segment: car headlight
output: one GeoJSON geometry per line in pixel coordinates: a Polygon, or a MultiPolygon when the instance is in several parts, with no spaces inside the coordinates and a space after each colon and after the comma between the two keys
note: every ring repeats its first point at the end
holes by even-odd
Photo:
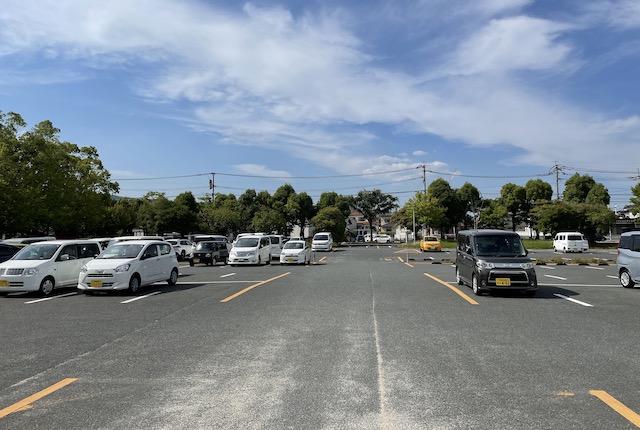
{"type": "Polygon", "coordinates": [[[231,251],[230,253],[230,257],[236,257],[237,255],[235,251],[231,251]]]}
{"type": "Polygon", "coordinates": [[[206,258],[210,258],[212,254],[210,253],[206,253],[205,256],[206,258]]]}
{"type": "Polygon", "coordinates": [[[483,269],[494,269],[495,267],[494,263],[489,262],[481,260],[478,260],[476,263],[477,267],[483,269]]]}
{"type": "Polygon", "coordinates": [[[116,273],[120,273],[128,271],[130,269],[130,265],[128,262],[127,264],[123,264],[117,267],[115,270],[116,273]]]}
{"type": "Polygon", "coordinates": [[[26,270],[25,268],[24,275],[25,275],[29,276],[38,274],[39,271],[38,268],[27,268],[26,270]]]}
{"type": "Polygon", "coordinates": [[[534,267],[532,263],[528,262],[529,263],[523,263],[519,266],[523,269],[526,270],[533,269],[533,267],[534,267]]]}

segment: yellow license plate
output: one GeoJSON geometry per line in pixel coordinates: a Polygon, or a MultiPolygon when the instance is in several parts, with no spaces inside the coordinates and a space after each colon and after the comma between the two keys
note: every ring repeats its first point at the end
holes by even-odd
{"type": "Polygon", "coordinates": [[[0,280],[0,287],[9,287],[9,281],[7,280],[0,280]]]}
{"type": "Polygon", "coordinates": [[[200,259],[198,258],[194,258],[193,261],[195,263],[199,263],[200,261],[200,259]]]}
{"type": "Polygon", "coordinates": [[[511,285],[510,278],[496,278],[496,285],[499,286],[509,286],[511,285]]]}
{"type": "Polygon", "coordinates": [[[103,281],[101,280],[92,280],[90,283],[90,287],[93,288],[101,288],[103,285],[103,281]]]}
{"type": "Polygon", "coordinates": [[[293,262],[296,260],[293,258],[287,258],[286,261],[289,262],[293,262]]]}

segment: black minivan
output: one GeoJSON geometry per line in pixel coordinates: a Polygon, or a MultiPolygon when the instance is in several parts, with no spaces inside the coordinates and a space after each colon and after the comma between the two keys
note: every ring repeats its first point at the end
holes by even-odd
{"type": "Polygon", "coordinates": [[[476,295],[492,291],[508,291],[519,290],[531,297],[535,296],[537,289],[537,279],[533,263],[522,243],[520,236],[516,232],[494,229],[481,229],[477,230],[464,230],[459,232],[457,236],[456,255],[456,280],[459,285],[468,284],[476,295]]]}

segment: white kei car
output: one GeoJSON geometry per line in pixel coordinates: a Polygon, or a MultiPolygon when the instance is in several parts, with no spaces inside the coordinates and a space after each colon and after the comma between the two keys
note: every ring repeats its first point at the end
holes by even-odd
{"type": "Polygon", "coordinates": [[[77,289],[86,294],[90,294],[96,291],[121,290],[128,290],[132,293],[137,292],[140,287],[164,280],[170,285],[175,285],[178,278],[178,261],[172,245],[165,241],[149,240],[137,240],[135,241],[123,241],[109,247],[97,257],[87,263],[81,268],[77,283],[77,289]]]}
{"type": "Polygon", "coordinates": [[[305,264],[307,265],[311,263],[311,249],[304,240],[290,240],[284,244],[284,246],[281,251],[279,259],[281,264],[305,264]]]}

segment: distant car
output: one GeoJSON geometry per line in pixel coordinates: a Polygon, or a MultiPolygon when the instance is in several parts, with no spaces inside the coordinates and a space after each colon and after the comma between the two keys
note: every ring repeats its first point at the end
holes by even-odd
{"type": "Polygon", "coordinates": [[[79,276],[75,276],[78,290],[86,294],[90,294],[97,291],[127,290],[131,293],[136,293],[140,287],[164,280],[170,285],[175,285],[178,278],[178,263],[176,255],[171,245],[167,241],[151,240],[135,240],[133,241],[122,241],[110,246],[97,257],[89,261],[81,268],[79,276]]]}
{"type": "Polygon", "coordinates": [[[312,251],[332,251],[333,243],[333,238],[331,232],[320,232],[315,234],[312,240],[312,251]]]}
{"type": "Polygon", "coordinates": [[[23,248],[20,246],[1,243],[0,244],[0,263],[8,260],[19,251],[19,250],[23,248]]]}
{"type": "Polygon", "coordinates": [[[560,232],[555,235],[553,242],[553,248],[554,252],[561,252],[565,253],[570,252],[585,252],[589,250],[589,245],[583,234],[579,232],[560,232]]]}
{"type": "Polygon", "coordinates": [[[192,252],[195,245],[190,241],[186,239],[168,239],[167,242],[171,244],[175,250],[177,255],[179,259],[183,260],[187,258],[192,252]]]}
{"type": "Polygon", "coordinates": [[[97,241],[83,240],[53,240],[33,243],[23,248],[10,259],[0,264],[0,292],[29,291],[38,291],[42,295],[50,295],[55,287],[67,287],[76,285],[81,267],[100,253],[100,246],[97,241]]]}
{"type": "Polygon", "coordinates": [[[189,257],[189,265],[193,266],[196,264],[215,265],[216,263],[221,262],[226,265],[228,261],[229,253],[227,247],[227,243],[214,241],[199,241],[189,257]]]}
{"type": "Polygon", "coordinates": [[[291,240],[286,243],[281,251],[279,259],[281,264],[310,264],[311,260],[311,250],[305,241],[301,240],[291,240]]]}
{"type": "Polygon", "coordinates": [[[374,237],[374,241],[378,243],[390,243],[392,240],[390,236],[385,234],[379,234],[375,236],[374,237]]]}
{"type": "Polygon", "coordinates": [[[255,264],[259,265],[264,264],[270,264],[271,258],[271,244],[269,236],[263,235],[247,235],[238,238],[229,253],[229,258],[228,262],[232,266],[239,264],[255,264]]]}
{"type": "Polygon", "coordinates": [[[364,243],[365,241],[365,239],[363,235],[359,235],[357,237],[356,235],[356,239],[355,242],[358,243],[364,243]]]}
{"type": "Polygon", "coordinates": [[[435,236],[424,236],[420,243],[420,250],[424,252],[425,251],[442,251],[441,243],[439,239],[435,236]]]}
{"type": "Polygon", "coordinates": [[[278,259],[280,255],[282,249],[285,242],[284,236],[280,235],[269,235],[271,242],[271,255],[273,259],[278,259]]]}
{"type": "Polygon", "coordinates": [[[631,288],[640,283],[640,231],[622,232],[618,246],[617,268],[618,276],[621,285],[625,288],[631,288]]]}

